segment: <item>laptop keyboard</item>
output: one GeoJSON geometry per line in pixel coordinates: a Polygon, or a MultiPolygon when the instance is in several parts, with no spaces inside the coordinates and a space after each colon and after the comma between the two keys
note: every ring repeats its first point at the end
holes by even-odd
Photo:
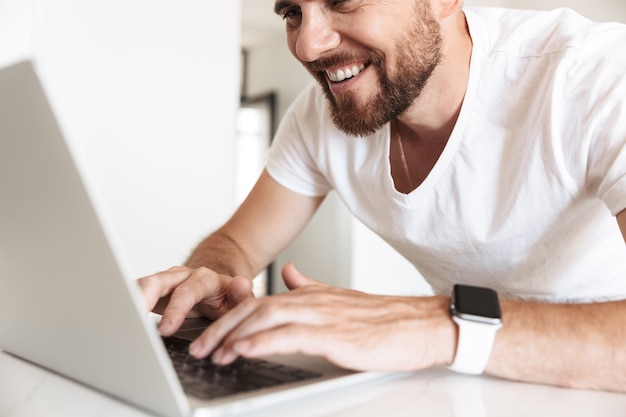
{"type": "Polygon", "coordinates": [[[184,390],[188,394],[204,399],[212,399],[229,395],[301,381],[321,376],[321,374],[261,359],[248,359],[240,358],[231,364],[226,366],[215,365],[209,358],[199,360],[191,356],[188,352],[189,341],[173,337],[163,338],[164,342],[184,390]]]}

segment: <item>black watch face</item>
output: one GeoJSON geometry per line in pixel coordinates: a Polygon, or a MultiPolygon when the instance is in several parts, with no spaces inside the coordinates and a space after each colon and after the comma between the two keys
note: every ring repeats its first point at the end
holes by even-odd
{"type": "Polygon", "coordinates": [[[486,317],[497,319],[501,319],[501,313],[497,294],[493,289],[471,286],[456,284],[453,290],[453,302],[455,311],[461,314],[486,317]]]}

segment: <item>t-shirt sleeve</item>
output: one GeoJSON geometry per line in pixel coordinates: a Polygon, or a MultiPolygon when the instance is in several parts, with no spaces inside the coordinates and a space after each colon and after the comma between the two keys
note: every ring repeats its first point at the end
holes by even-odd
{"type": "Polygon", "coordinates": [[[319,157],[320,147],[324,139],[322,136],[324,131],[321,125],[323,121],[320,116],[322,112],[319,106],[324,105],[314,93],[315,86],[310,86],[296,100],[290,107],[280,124],[272,144],[267,154],[266,170],[272,178],[285,187],[300,194],[308,196],[322,196],[327,194],[332,188],[319,166],[319,157]]]}
{"type": "Polygon", "coordinates": [[[589,104],[585,107],[587,113],[578,114],[590,134],[587,177],[588,183],[599,198],[603,200],[613,215],[616,215],[626,208],[626,76],[626,28],[619,24],[595,34],[595,42],[588,43],[588,56],[583,50],[579,57],[580,65],[577,69],[590,75],[588,83],[583,89],[589,104]]]}

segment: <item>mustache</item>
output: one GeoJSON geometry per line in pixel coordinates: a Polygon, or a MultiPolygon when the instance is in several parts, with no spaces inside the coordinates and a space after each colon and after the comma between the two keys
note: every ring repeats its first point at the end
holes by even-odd
{"type": "Polygon", "coordinates": [[[364,52],[360,53],[344,53],[333,55],[334,56],[323,57],[311,62],[307,62],[303,63],[306,69],[312,73],[319,73],[323,72],[329,68],[344,65],[350,64],[355,62],[372,63],[379,66],[382,66],[383,58],[378,54],[374,52],[364,52]]]}

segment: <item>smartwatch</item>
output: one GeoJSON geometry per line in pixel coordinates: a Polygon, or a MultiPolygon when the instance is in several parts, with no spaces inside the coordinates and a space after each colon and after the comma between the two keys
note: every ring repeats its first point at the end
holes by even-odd
{"type": "Polygon", "coordinates": [[[451,304],[450,309],[453,321],[458,325],[458,338],[455,358],[449,368],[454,371],[467,374],[479,375],[484,371],[490,356],[496,333],[502,326],[501,312],[497,293],[493,289],[458,284],[453,287],[451,304]]]}

